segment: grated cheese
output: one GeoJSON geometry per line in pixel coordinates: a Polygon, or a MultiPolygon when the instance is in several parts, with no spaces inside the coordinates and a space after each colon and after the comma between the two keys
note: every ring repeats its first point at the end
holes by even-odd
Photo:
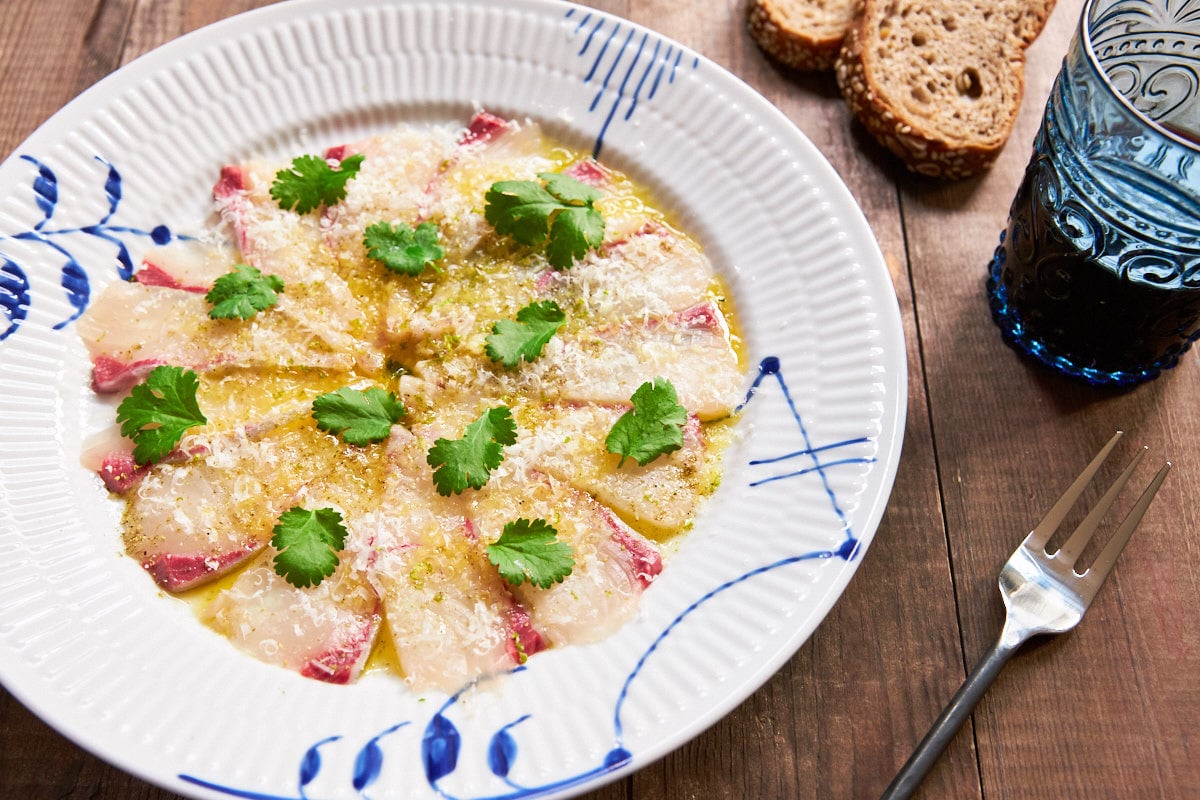
{"type": "Polygon", "coordinates": [[[186,365],[201,374],[201,404],[210,419],[126,493],[125,549],[142,563],[196,553],[215,577],[236,570],[203,597],[202,619],[255,658],[328,681],[356,679],[379,630],[385,630],[403,678],[415,690],[454,690],[483,675],[502,672],[541,648],[602,639],[634,615],[641,591],[662,566],[657,544],[686,529],[719,478],[720,450],[704,432],[709,422],[729,415],[740,397],[740,363],[718,301],[713,268],[697,244],[672,226],[630,179],[546,138],[534,122],[495,122],[480,136],[449,126],[407,126],[326,152],[331,164],[354,152],[366,156],[342,203],[303,216],[279,209],[268,194],[272,178],[285,164],[250,163],[225,168],[215,194],[222,223],[237,246],[153,250],[154,276],[108,288],[79,324],[93,358],[186,365]],[[551,270],[543,253],[496,235],[484,218],[484,194],[498,180],[529,180],[547,171],[566,171],[601,188],[606,242],[566,271],[551,270]],[[683,448],[643,467],[618,464],[603,441],[638,385],[657,376],[669,378],[692,416],[683,448]],[[518,438],[483,489],[446,498],[436,493],[426,455],[436,438],[456,438],[480,413],[503,403],[518,422],[518,438]],[[309,590],[293,587],[274,572],[269,539],[280,513],[295,506],[337,509],[349,533],[335,574],[309,590]],[[517,517],[547,519],[576,553],[572,575],[549,589],[507,585],[487,559],[486,545],[517,517]],[[344,386],[377,386],[397,393],[409,411],[385,443],[357,448],[315,427],[312,398],[344,386]],[[555,300],[568,320],[535,361],[510,370],[487,359],[485,345],[493,324],[537,300],[555,300]],[[438,225],[446,258],[417,276],[393,274],[364,255],[363,231],[376,222],[438,225]],[[278,305],[247,320],[209,320],[203,288],[241,259],[286,284],[278,305]]]}

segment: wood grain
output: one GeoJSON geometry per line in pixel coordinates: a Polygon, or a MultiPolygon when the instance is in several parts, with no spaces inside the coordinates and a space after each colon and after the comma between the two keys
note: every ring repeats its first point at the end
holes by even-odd
{"type": "MultiPolygon", "coordinates": [[[[744,0],[593,0],[587,4],[655,28],[727,68],[770,100],[815,143],[852,190],[892,270],[907,338],[909,407],[902,460],[884,522],[848,590],[816,634],[762,689],[696,739],[629,778],[590,793],[587,800],[650,800],[658,798],[876,798],[976,660],[996,637],[1004,614],[995,582],[1000,563],[1113,429],[1129,430],[1120,457],[1149,444],[1153,460],[1173,457],[1176,470],[1078,632],[1029,649],[1011,664],[923,787],[920,797],[938,800],[1040,798],[1183,798],[1200,796],[1200,542],[1197,507],[1200,375],[1194,352],[1180,368],[1133,392],[1099,392],[1051,375],[1010,352],[989,320],[983,286],[985,269],[1023,170],[1047,95],[1083,1],[1060,0],[1044,33],[1029,51],[1026,97],[1013,138],[992,171],[972,180],[944,184],[909,174],[850,120],[830,76],[783,71],[762,56],[744,31],[744,0]]],[[[0,150],[7,154],[57,109],[108,73],[154,47],[206,24],[267,3],[247,0],[4,0],[0,12],[0,150]]],[[[175,795],[153,787],[86,753],[42,723],[6,692],[0,692],[0,797],[27,800],[174,800],[175,795]]]]}

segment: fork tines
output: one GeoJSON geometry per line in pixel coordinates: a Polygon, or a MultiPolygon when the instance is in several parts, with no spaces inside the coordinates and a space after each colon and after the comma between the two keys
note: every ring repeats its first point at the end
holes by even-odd
{"type": "MultiPolygon", "coordinates": [[[[1085,586],[1090,584],[1093,590],[1098,587],[1112,567],[1148,508],[1171,467],[1170,461],[1163,464],[1091,566],[1082,572],[1075,572],[1085,586]]],[[[1079,499],[1124,433],[1118,430],[1024,540],[1022,546],[1043,551],[1053,534],[1079,499]]],[[[1133,457],[1129,463],[1066,541],[1054,554],[1048,554],[1064,568],[1071,568],[1095,532],[1103,518],[1127,484],[1148,449],[1144,446],[1133,457]]]]}

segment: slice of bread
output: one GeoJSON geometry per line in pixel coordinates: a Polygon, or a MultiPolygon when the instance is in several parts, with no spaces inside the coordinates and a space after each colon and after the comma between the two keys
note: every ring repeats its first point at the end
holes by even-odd
{"type": "Polygon", "coordinates": [[[835,66],[838,85],[850,108],[865,128],[916,172],[936,177],[961,178],[981,172],[992,164],[1009,137],[1022,101],[1024,86],[1025,50],[1041,31],[1053,7],[1055,0],[861,0],[861,11],[849,30],[835,66]]]}
{"type": "Polygon", "coordinates": [[[826,70],[831,69],[853,17],[858,0],[749,0],[748,29],[755,42],[769,55],[784,65],[800,70],[826,70]]]}

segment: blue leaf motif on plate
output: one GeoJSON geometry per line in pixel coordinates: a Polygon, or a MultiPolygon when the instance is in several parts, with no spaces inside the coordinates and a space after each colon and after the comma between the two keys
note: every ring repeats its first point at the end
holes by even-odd
{"type": "Polygon", "coordinates": [[[23,155],[19,158],[35,165],[38,170],[38,175],[34,180],[33,187],[35,195],[35,202],[44,215],[43,220],[37,224],[36,229],[43,227],[52,217],[58,201],[57,178],[53,171],[28,155],[23,155]]]}
{"type": "Polygon", "coordinates": [[[21,267],[11,260],[5,259],[0,267],[0,306],[3,310],[8,322],[7,326],[0,334],[0,342],[16,330],[27,316],[30,303],[30,285],[27,277],[21,267]]]}
{"type": "Polygon", "coordinates": [[[299,778],[300,796],[305,797],[305,788],[314,781],[320,772],[322,764],[319,748],[326,744],[339,740],[342,737],[334,735],[318,741],[307,750],[301,760],[299,768],[299,778]]]}
{"type": "Polygon", "coordinates": [[[409,724],[407,721],[388,728],[370,739],[359,752],[355,760],[352,784],[354,789],[361,792],[377,780],[382,769],[384,761],[383,752],[379,744],[380,739],[409,724]]]}
{"type": "Polygon", "coordinates": [[[104,188],[107,199],[109,203],[109,213],[101,220],[101,224],[106,223],[116,212],[122,196],[122,183],[120,175],[112,164],[99,157],[96,158],[108,167],[108,173],[105,181],[104,188]]]}
{"type": "Polygon", "coordinates": [[[456,769],[461,745],[461,735],[456,726],[442,714],[456,698],[452,698],[449,702],[433,716],[426,728],[422,741],[422,760],[428,782],[433,785],[456,769]]]}
{"type": "Polygon", "coordinates": [[[489,744],[488,753],[488,765],[492,773],[501,778],[507,778],[509,772],[517,754],[517,743],[509,731],[513,727],[530,718],[528,713],[502,728],[494,734],[489,744]]]}
{"type": "Polygon", "coordinates": [[[68,259],[61,271],[61,285],[65,292],[69,302],[75,310],[71,317],[56,324],[53,329],[61,329],[79,317],[87,307],[91,293],[90,285],[87,274],[77,260],[68,253],[68,259]]]}

